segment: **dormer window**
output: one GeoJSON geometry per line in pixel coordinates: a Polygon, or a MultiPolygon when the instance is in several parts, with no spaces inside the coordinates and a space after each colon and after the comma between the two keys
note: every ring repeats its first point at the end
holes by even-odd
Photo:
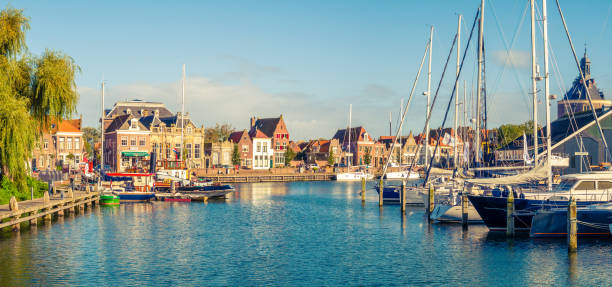
{"type": "Polygon", "coordinates": [[[192,132],[192,127],[188,126],[186,129],[187,134],[191,134],[192,132]]]}
{"type": "Polygon", "coordinates": [[[135,130],[138,129],[137,118],[136,120],[135,118],[131,120],[130,123],[130,128],[131,130],[135,130]]]}

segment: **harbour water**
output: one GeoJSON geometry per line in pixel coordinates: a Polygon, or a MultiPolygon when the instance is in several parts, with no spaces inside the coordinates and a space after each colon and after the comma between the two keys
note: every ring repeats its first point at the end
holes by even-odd
{"type": "Polygon", "coordinates": [[[125,204],[115,207],[101,207],[83,215],[61,219],[50,226],[41,225],[34,229],[25,228],[19,233],[2,233],[0,237],[0,286],[36,285],[140,286],[163,285],[188,286],[192,285],[243,286],[281,285],[286,286],[319,286],[374,285],[385,286],[428,285],[487,286],[566,285],[607,286],[612,283],[612,240],[579,240],[578,254],[568,257],[565,240],[537,240],[521,237],[511,240],[499,235],[489,234],[485,226],[472,226],[464,233],[460,225],[428,224],[422,207],[411,207],[403,219],[397,206],[385,206],[382,210],[377,207],[377,193],[369,189],[365,206],[360,201],[360,183],[314,182],[295,182],[290,183],[263,183],[237,185],[237,191],[224,201],[211,201],[207,203],[160,202],[125,204]]]}

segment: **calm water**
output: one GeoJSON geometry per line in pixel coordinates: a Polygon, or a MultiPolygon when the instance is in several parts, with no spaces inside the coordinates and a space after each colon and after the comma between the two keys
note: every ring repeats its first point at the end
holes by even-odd
{"type": "Polygon", "coordinates": [[[470,230],[464,233],[458,225],[426,224],[423,208],[411,208],[403,221],[398,206],[385,206],[381,212],[377,205],[377,194],[369,189],[366,206],[362,206],[359,196],[359,183],[313,182],[238,185],[239,191],[223,202],[195,203],[169,203],[161,202],[126,204],[116,207],[102,207],[91,213],[66,218],[50,226],[40,226],[32,230],[24,229],[21,234],[3,233],[0,237],[0,285],[87,285],[91,286],[190,285],[254,286],[267,285],[315,286],[346,285],[456,285],[460,286],[539,285],[567,285],[606,286],[612,284],[612,240],[580,241],[577,256],[568,257],[564,240],[536,240],[521,238],[512,241],[488,234],[485,226],[470,226],[470,230]]]}

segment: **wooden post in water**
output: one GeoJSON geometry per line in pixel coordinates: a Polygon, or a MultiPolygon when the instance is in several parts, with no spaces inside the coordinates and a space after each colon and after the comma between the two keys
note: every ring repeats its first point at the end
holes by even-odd
{"type": "Polygon", "coordinates": [[[402,214],[404,214],[406,209],[406,184],[405,180],[402,180],[401,191],[400,197],[401,209],[402,214]]]}
{"type": "Polygon", "coordinates": [[[364,202],[365,202],[366,185],[366,181],[365,177],[362,177],[361,182],[361,201],[364,202]]]}
{"type": "MultiPolygon", "coordinates": [[[[13,212],[15,212],[19,210],[18,203],[15,197],[13,196],[12,196],[9,201],[9,210],[13,212]]],[[[18,223],[12,226],[12,230],[17,232],[20,231],[20,224],[18,223]]],[[[16,220],[19,218],[19,215],[12,217],[15,221],[16,220]]]]}
{"type": "Polygon", "coordinates": [[[465,190],[462,191],[461,200],[462,220],[462,225],[463,229],[467,229],[468,227],[468,198],[466,192],[465,194],[465,190]]]}
{"type": "Polygon", "coordinates": [[[383,193],[384,187],[383,182],[383,178],[382,175],[379,181],[379,206],[382,207],[383,205],[383,193]]]}
{"type": "Polygon", "coordinates": [[[435,207],[434,205],[435,203],[434,190],[433,186],[430,182],[428,192],[428,204],[427,213],[428,219],[431,219],[431,215],[433,212],[435,207]]]}
{"type": "MultiPolygon", "coordinates": [[[[43,197],[43,204],[46,206],[45,211],[48,211],[52,208],[48,205],[50,205],[50,200],[48,192],[44,192],[43,197]]],[[[47,221],[51,221],[52,217],[52,215],[50,214],[48,214],[43,217],[43,221],[45,222],[47,221]]]]}
{"type": "Polygon", "coordinates": [[[568,250],[569,254],[577,251],[577,218],[576,201],[573,196],[570,200],[568,207],[567,222],[567,230],[568,250]]]}
{"type": "Polygon", "coordinates": [[[506,236],[510,237],[514,235],[515,231],[514,220],[514,202],[513,191],[509,189],[508,191],[507,202],[507,211],[506,216],[507,214],[506,232],[506,236]]]}

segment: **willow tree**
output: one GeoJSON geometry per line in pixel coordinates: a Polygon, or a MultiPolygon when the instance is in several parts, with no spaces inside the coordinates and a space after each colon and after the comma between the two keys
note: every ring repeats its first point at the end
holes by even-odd
{"type": "Polygon", "coordinates": [[[29,18],[24,15],[22,10],[9,7],[0,12],[0,103],[0,165],[2,169],[2,175],[14,180],[22,189],[25,185],[25,180],[28,170],[27,162],[31,158],[35,143],[42,132],[48,128],[49,122],[53,119],[61,120],[70,117],[75,112],[78,99],[78,94],[76,90],[75,74],[80,70],[72,58],[60,52],[47,49],[41,56],[35,56],[28,53],[25,41],[25,36],[29,27],[29,18]]]}

